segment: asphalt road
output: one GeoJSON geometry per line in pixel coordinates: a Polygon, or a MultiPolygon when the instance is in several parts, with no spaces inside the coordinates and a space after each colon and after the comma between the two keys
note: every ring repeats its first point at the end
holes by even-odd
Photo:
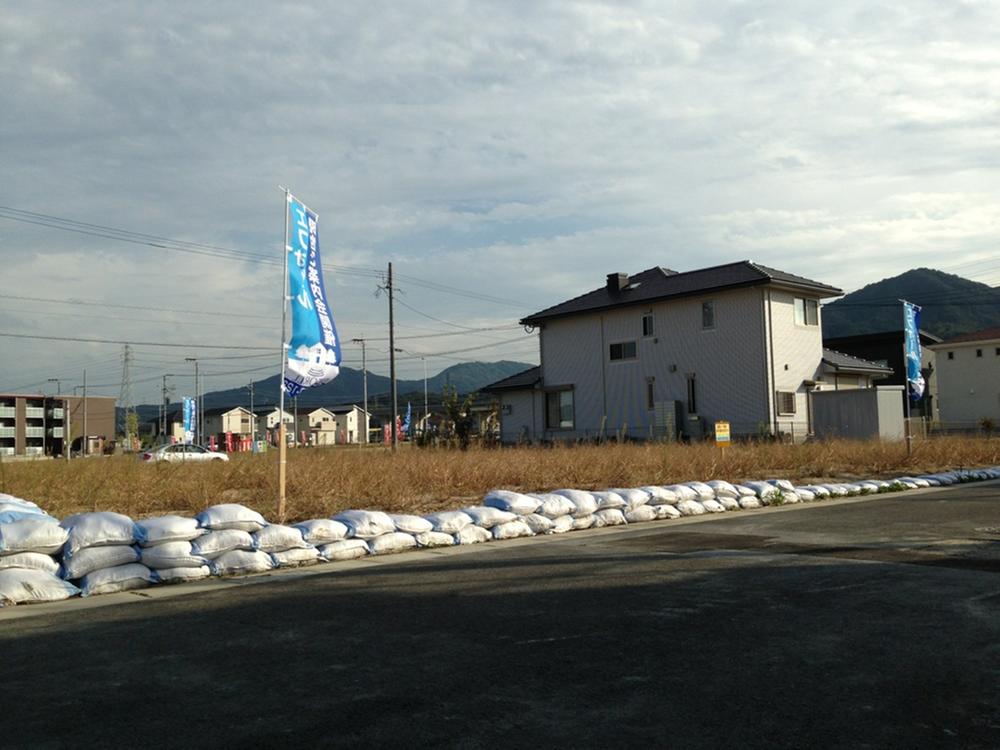
{"type": "Polygon", "coordinates": [[[150,598],[131,594],[11,610],[0,615],[0,744],[3,748],[154,747],[596,747],[733,748],[1000,747],[1000,484],[992,483],[809,506],[730,514],[693,522],[664,522],[378,560],[194,589],[162,589],[150,598]]]}

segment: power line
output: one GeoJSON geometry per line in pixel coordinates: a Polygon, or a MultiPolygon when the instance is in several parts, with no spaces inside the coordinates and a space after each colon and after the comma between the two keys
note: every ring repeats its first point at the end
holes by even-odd
{"type": "Polygon", "coordinates": [[[230,345],[191,344],[150,342],[93,338],[48,336],[8,333],[10,332],[0,332],[0,337],[23,339],[85,343],[111,344],[120,345],[127,344],[141,346],[198,349],[229,349],[263,351],[271,351],[273,347],[230,345]]]}

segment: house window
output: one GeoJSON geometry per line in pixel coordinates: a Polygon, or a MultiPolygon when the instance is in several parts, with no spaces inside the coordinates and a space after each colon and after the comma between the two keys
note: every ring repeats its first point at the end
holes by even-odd
{"type": "Polygon", "coordinates": [[[702,329],[715,329],[714,305],[714,301],[707,301],[702,303],[702,329]]]}
{"type": "Polygon", "coordinates": [[[977,349],[976,352],[976,356],[977,358],[981,358],[982,356],[982,349],[977,349]]]}
{"type": "Polygon", "coordinates": [[[794,415],[796,412],[796,396],[795,392],[783,391],[777,391],[777,401],[778,413],[781,415],[794,415]]]}
{"type": "Polygon", "coordinates": [[[652,312],[642,316],[642,333],[643,337],[650,337],[654,335],[653,318],[652,312]]]}
{"type": "Polygon", "coordinates": [[[948,353],[947,351],[947,359],[949,360],[953,360],[954,358],[954,353],[953,351],[949,351],[948,353]]]}
{"type": "Polygon", "coordinates": [[[818,319],[818,300],[801,298],[794,298],[794,305],[795,325],[817,326],[819,322],[818,319]]]}
{"type": "Polygon", "coordinates": [[[546,394],[546,426],[550,429],[573,429],[574,425],[573,390],[564,390],[562,391],[550,392],[546,394]]]}
{"type": "Polygon", "coordinates": [[[647,409],[652,411],[655,407],[655,399],[654,386],[655,380],[652,376],[646,379],[646,389],[647,409]]]}
{"type": "Polygon", "coordinates": [[[693,415],[697,414],[696,385],[696,381],[694,373],[687,376],[687,410],[689,414],[693,415]]]}
{"type": "Polygon", "coordinates": [[[635,359],[637,355],[636,341],[629,341],[627,342],[615,343],[610,345],[609,354],[610,361],[618,361],[635,359]]]}

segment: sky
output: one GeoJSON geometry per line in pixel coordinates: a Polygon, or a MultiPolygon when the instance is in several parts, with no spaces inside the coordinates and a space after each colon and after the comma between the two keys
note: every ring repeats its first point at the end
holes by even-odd
{"type": "Polygon", "coordinates": [[[399,375],[413,379],[468,360],[537,362],[537,339],[517,319],[602,285],[607,273],[663,266],[681,271],[747,259],[851,290],[915,267],[935,267],[994,285],[1000,283],[1000,44],[1000,7],[993,1],[653,2],[345,0],[338,2],[20,3],[4,9],[0,27],[0,333],[69,340],[0,337],[0,390],[65,391],[81,384],[85,367],[92,392],[119,396],[124,346],[80,340],[132,341],[130,367],[134,402],[155,402],[166,373],[175,398],[193,392],[191,357],[197,357],[209,391],[277,374],[281,327],[284,185],[317,212],[328,296],[344,346],[344,365],[360,368],[363,337],[371,371],[387,373],[387,298],[377,291],[390,261],[396,273],[399,375]]]}

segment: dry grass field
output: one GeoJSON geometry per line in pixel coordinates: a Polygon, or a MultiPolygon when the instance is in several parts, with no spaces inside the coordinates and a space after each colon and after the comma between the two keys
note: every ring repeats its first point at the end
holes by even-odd
{"type": "MultiPolygon", "coordinates": [[[[567,487],[590,489],[718,478],[736,481],[785,476],[796,481],[894,476],[952,468],[1000,464],[1000,440],[981,438],[941,438],[915,442],[913,456],[907,457],[904,444],[837,441],[798,445],[776,444],[733,445],[724,456],[711,444],[682,445],[640,444],[456,451],[415,449],[405,445],[395,456],[381,447],[289,450],[287,495],[289,521],[324,516],[352,507],[424,513],[473,503],[490,489],[500,487],[530,492],[567,487]]],[[[192,514],[216,502],[241,502],[273,518],[277,485],[276,451],[263,455],[234,455],[231,462],[200,465],[146,464],[127,456],[66,461],[0,462],[0,491],[35,501],[57,517],[90,510],[115,510],[136,518],[168,512],[192,514]]]]}

